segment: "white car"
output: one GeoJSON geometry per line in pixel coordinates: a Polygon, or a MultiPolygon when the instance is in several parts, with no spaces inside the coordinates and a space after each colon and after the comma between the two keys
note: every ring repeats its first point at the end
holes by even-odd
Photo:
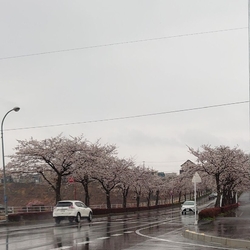
{"type": "MultiPolygon", "coordinates": [[[[190,211],[194,213],[195,213],[195,202],[193,201],[188,200],[184,202],[181,207],[181,213],[183,214],[187,214],[185,213],[190,211]]],[[[196,206],[196,212],[198,211],[196,206]]]]}
{"type": "Polygon", "coordinates": [[[58,202],[54,208],[53,213],[53,218],[55,218],[55,220],[56,224],[60,224],[61,220],[68,219],[71,224],[75,220],[78,224],[82,218],[86,218],[89,220],[87,221],[92,221],[93,212],[91,208],[87,207],[82,201],[76,200],[63,200],[58,202]]]}

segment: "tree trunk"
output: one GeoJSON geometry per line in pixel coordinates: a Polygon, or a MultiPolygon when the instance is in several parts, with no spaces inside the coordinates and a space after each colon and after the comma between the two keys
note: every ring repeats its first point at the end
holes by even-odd
{"type": "Polygon", "coordinates": [[[180,204],[181,200],[182,192],[180,190],[178,197],[178,201],[180,204]]]}
{"type": "Polygon", "coordinates": [[[123,208],[126,208],[127,198],[127,197],[123,195],[123,208]]]}
{"type": "Polygon", "coordinates": [[[111,209],[111,203],[110,196],[110,192],[108,191],[106,191],[106,198],[107,208],[110,209],[111,209]]]}
{"type": "Polygon", "coordinates": [[[219,175],[217,175],[219,174],[215,175],[216,185],[217,192],[217,196],[216,200],[215,207],[220,207],[220,201],[221,197],[220,190],[219,179],[219,175]]]}
{"type": "Polygon", "coordinates": [[[160,191],[158,189],[156,192],[156,199],[155,204],[157,207],[159,200],[159,195],[160,191]]]}
{"type": "Polygon", "coordinates": [[[81,182],[84,188],[85,194],[85,205],[89,206],[90,204],[90,198],[88,186],[88,183],[84,182],[81,182]]]}
{"type": "Polygon", "coordinates": [[[123,195],[123,208],[126,208],[127,200],[128,193],[129,189],[129,187],[125,189],[124,189],[122,193],[123,195]]]}
{"type": "Polygon", "coordinates": [[[147,199],[147,207],[150,207],[151,193],[151,191],[149,191],[147,199]]]}
{"type": "Polygon", "coordinates": [[[56,181],[55,194],[56,192],[55,196],[56,194],[56,203],[61,200],[61,192],[60,194],[61,188],[61,178],[63,178],[59,175],[56,181]]]}
{"type": "Polygon", "coordinates": [[[140,204],[140,196],[138,194],[136,197],[137,208],[139,208],[140,204]]]}

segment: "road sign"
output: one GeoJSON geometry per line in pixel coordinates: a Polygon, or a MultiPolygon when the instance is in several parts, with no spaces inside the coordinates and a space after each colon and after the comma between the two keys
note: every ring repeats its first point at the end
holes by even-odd
{"type": "Polygon", "coordinates": [[[199,172],[195,172],[195,173],[192,179],[192,183],[200,183],[201,182],[201,178],[198,173],[199,172]]]}

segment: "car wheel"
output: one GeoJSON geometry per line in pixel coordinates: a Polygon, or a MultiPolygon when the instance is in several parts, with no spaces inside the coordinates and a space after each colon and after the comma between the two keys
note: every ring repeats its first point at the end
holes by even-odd
{"type": "Polygon", "coordinates": [[[88,217],[88,221],[91,222],[93,217],[92,218],[92,213],[90,212],[88,217]]]}
{"type": "Polygon", "coordinates": [[[80,223],[81,218],[80,213],[77,213],[75,220],[77,223],[80,223]]]}
{"type": "Polygon", "coordinates": [[[55,220],[56,224],[60,224],[60,220],[61,222],[60,218],[56,217],[58,218],[55,218],[55,220]]]}
{"type": "Polygon", "coordinates": [[[69,217],[68,219],[70,223],[73,223],[74,219],[74,217],[69,217]]]}

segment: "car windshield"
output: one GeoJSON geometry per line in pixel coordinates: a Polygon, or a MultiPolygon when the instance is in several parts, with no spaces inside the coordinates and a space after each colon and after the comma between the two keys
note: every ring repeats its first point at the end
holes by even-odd
{"type": "Polygon", "coordinates": [[[72,204],[72,202],[58,202],[56,206],[57,207],[70,207],[72,204]]]}
{"type": "Polygon", "coordinates": [[[186,201],[185,200],[184,205],[194,205],[194,201],[186,201]]]}

